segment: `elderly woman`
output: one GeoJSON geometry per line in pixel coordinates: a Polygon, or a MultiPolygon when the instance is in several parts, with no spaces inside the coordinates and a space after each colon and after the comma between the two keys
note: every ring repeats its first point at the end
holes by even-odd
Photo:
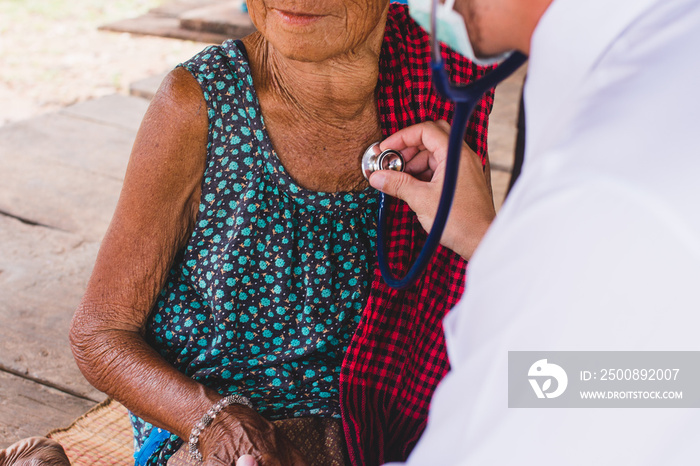
{"type": "MultiPolygon", "coordinates": [[[[85,296],[75,315],[71,335],[76,360],[88,380],[131,410],[137,456],[149,464],[176,463],[188,451],[212,464],[233,464],[241,455],[252,454],[263,465],[373,463],[405,459],[425,427],[428,404],[434,388],[448,368],[440,320],[463,292],[465,260],[442,247],[417,285],[403,292],[387,288],[375,267],[377,196],[361,175],[360,158],[366,147],[403,127],[427,120],[450,119],[452,108],[430,89],[428,36],[409,18],[405,7],[382,0],[333,0],[318,2],[248,0],[249,13],[258,31],[242,40],[208,48],[170,73],[158,91],[139,130],[114,218],[105,237],[85,296]]],[[[393,202],[389,254],[399,273],[420,248],[426,232],[404,203],[393,202]]],[[[467,141],[484,161],[486,157],[486,123],[492,99],[486,96],[468,130],[467,141]]],[[[454,79],[465,83],[483,72],[450,50],[442,50],[454,79]]],[[[489,190],[481,172],[475,182],[489,190]]]]}

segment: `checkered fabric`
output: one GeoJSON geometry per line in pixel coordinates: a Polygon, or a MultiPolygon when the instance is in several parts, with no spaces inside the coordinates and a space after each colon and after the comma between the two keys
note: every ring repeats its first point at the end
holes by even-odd
{"type": "MultiPolygon", "coordinates": [[[[383,282],[379,269],[375,266],[370,295],[359,326],[352,340],[341,370],[341,408],[350,458],[354,465],[377,465],[385,462],[406,460],[425,427],[431,398],[438,383],[448,371],[449,367],[441,320],[456,303],[464,290],[467,263],[447,248],[439,247],[421,279],[408,290],[396,291],[383,282]]],[[[452,119],[453,105],[438,95],[431,85],[428,36],[409,16],[405,5],[391,4],[380,61],[380,77],[377,91],[382,130],[384,138],[402,128],[427,120],[452,119]]],[[[393,199],[388,229],[388,256],[395,274],[404,275],[422,247],[427,235],[414,214],[405,203],[393,199]]],[[[477,107],[468,126],[465,140],[485,161],[487,156],[487,124],[494,97],[492,92],[484,97],[477,107]]],[[[442,48],[446,67],[455,83],[468,83],[483,75],[488,69],[478,67],[449,49],[442,48]]]]}

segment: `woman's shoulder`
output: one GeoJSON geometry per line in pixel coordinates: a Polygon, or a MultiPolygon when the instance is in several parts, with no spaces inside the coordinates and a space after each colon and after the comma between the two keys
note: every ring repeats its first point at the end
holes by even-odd
{"type": "Polygon", "coordinates": [[[233,79],[247,78],[249,74],[245,50],[241,42],[237,40],[228,40],[219,45],[212,45],[205,48],[194,56],[178,65],[187,70],[201,83],[224,78],[229,81],[233,79]]]}

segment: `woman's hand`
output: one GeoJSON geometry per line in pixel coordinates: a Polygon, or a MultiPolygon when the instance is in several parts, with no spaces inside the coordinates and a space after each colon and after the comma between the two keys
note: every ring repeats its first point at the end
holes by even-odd
{"type": "Polygon", "coordinates": [[[264,418],[254,410],[242,405],[231,405],[223,410],[208,428],[204,430],[200,436],[200,450],[205,459],[204,465],[209,466],[221,465],[252,466],[307,466],[307,463],[299,452],[284,434],[277,429],[274,424],[264,418]]]}
{"type": "Polygon", "coordinates": [[[18,441],[6,449],[0,451],[0,466],[7,466],[14,465],[18,466],[25,465],[66,466],[70,466],[70,462],[64,450],[60,444],[54,440],[43,437],[33,437],[18,441]]]}
{"type": "MultiPolygon", "coordinates": [[[[392,149],[401,151],[407,161],[405,173],[385,170],[373,173],[370,178],[370,184],[375,188],[387,194],[404,200],[417,215],[421,224],[427,231],[431,229],[440,198],[444,177],[450,127],[446,121],[442,120],[437,122],[426,122],[403,129],[392,135],[380,144],[381,150],[392,149]]],[[[490,186],[485,175],[480,158],[464,143],[463,146],[456,191],[450,215],[440,243],[469,260],[496,215],[490,186]]]]}

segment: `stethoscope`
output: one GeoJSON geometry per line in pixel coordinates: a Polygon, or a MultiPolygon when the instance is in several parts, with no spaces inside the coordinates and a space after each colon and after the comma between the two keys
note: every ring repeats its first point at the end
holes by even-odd
{"type": "MultiPolygon", "coordinates": [[[[464,86],[453,85],[449,80],[435,35],[431,39],[431,60],[432,82],[439,94],[448,99],[454,101],[456,105],[449,140],[444,182],[436,215],[431,230],[417,259],[403,278],[396,278],[390,269],[387,257],[386,235],[387,219],[387,199],[384,193],[380,194],[378,229],[378,263],[383,278],[388,285],[396,289],[403,289],[409,287],[420,277],[438,246],[448,218],[455,192],[462,146],[468,121],[473,111],[483,95],[513,73],[527,60],[526,56],[518,52],[514,52],[487,75],[474,82],[464,86]]],[[[363,156],[362,169],[366,179],[375,170],[389,169],[403,171],[405,167],[405,162],[400,152],[393,150],[379,151],[378,142],[369,147],[363,156]]]]}

